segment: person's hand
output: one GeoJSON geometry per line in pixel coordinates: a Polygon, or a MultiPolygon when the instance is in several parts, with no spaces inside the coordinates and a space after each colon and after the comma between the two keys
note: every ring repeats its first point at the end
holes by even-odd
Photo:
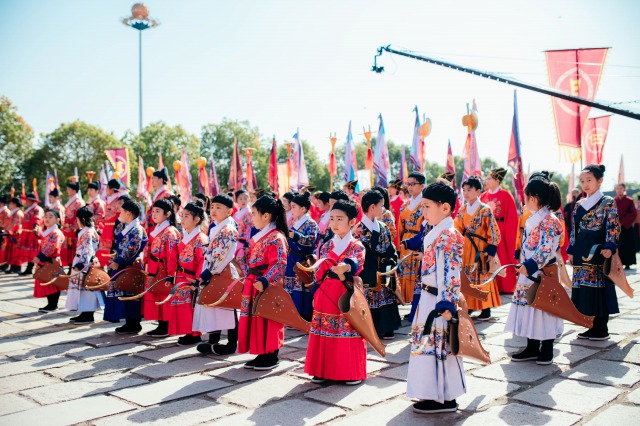
{"type": "Polygon", "coordinates": [[[495,256],[488,256],[487,259],[489,263],[493,261],[494,257],[495,256]]]}
{"type": "Polygon", "coordinates": [[[415,252],[414,256],[418,261],[422,261],[423,257],[424,257],[424,253],[420,252],[415,252]]]}
{"type": "Polygon", "coordinates": [[[74,266],[73,270],[79,272],[80,272],[80,269],[79,269],[75,267],[74,266]]]}
{"type": "Polygon", "coordinates": [[[253,283],[254,288],[260,292],[264,291],[264,287],[262,282],[258,281],[257,281],[253,283]]]}
{"type": "Polygon", "coordinates": [[[568,264],[573,265],[573,255],[569,254],[568,255],[568,264]]]}
{"type": "Polygon", "coordinates": [[[526,267],[524,265],[520,264],[517,270],[517,272],[521,274],[522,275],[528,275],[528,273],[526,267]]]}
{"type": "Polygon", "coordinates": [[[442,318],[448,321],[450,321],[452,317],[452,313],[448,310],[445,310],[441,315],[442,318]]]}
{"type": "Polygon", "coordinates": [[[101,266],[100,265],[99,261],[97,257],[94,257],[92,261],[92,265],[97,267],[101,266]]]}
{"type": "Polygon", "coordinates": [[[36,265],[39,263],[39,259],[37,256],[33,258],[32,263],[36,265]]]}
{"type": "Polygon", "coordinates": [[[609,258],[612,256],[612,251],[608,249],[605,249],[601,251],[601,254],[603,257],[608,259],[609,258]]]}
{"type": "Polygon", "coordinates": [[[294,236],[294,232],[293,230],[289,230],[289,238],[293,238],[294,236]]]}
{"type": "Polygon", "coordinates": [[[118,263],[114,262],[110,262],[109,267],[109,268],[113,270],[117,270],[119,266],[118,263]]]}
{"type": "Polygon", "coordinates": [[[339,274],[343,274],[346,272],[350,271],[351,267],[351,266],[345,263],[341,263],[341,264],[334,266],[331,269],[334,273],[339,274]]]}

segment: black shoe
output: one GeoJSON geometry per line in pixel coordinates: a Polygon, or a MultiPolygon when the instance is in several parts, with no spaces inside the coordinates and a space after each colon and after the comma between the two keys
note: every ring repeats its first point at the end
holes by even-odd
{"type": "Polygon", "coordinates": [[[553,339],[548,339],[550,340],[545,340],[541,342],[540,355],[537,357],[536,364],[541,365],[550,365],[553,361],[553,339]]]}
{"type": "Polygon", "coordinates": [[[381,338],[384,340],[392,340],[396,337],[395,336],[394,332],[390,332],[386,334],[381,338]]]}
{"type": "Polygon", "coordinates": [[[17,275],[21,276],[25,276],[32,275],[33,271],[34,264],[30,262],[27,265],[27,267],[24,272],[21,272],[17,275]]]}
{"type": "Polygon", "coordinates": [[[78,316],[76,320],[73,322],[77,325],[88,324],[92,324],[96,321],[94,321],[94,316],[93,312],[82,312],[80,316],[78,316]]]}
{"type": "Polygon", "coordinates": [[[237,344],[226,343],[225,345],[217,344],[212,345],[212,350],[215,355],[229,355],[235,353],[237,349],[237,344]]]}
{"type": "Polygon", "coordinates": [[[588,329],[588,330],[582,333],[579,333],[577,336],[578,339],[588,339],[594,335],[594,330],[592,329],[588,329]]]}
{"type": "Polygon", "coordinates": [[[196,350],[200,353],[205,355],[209,355],[214,354],[213,349],[213,345],[209,343],[201,343],[197,345],[196,350]]]}
{"type": "Polygon", "coordinates": [[[629,265],[625,265],[627,266],[624,266],[624,270],[630,270],[631,269],[629,265]]]}
{"type": "Polygon", "coordinates": [[[80,318],[80,316],[77,316],[69,318],[69,322],[73,323],[74,322],[79,318],[80,318]]]}
{"type": "Polygon", "coordinates": [[[354,386],[358,385],[362,383],[362,380],[346,380],[348,381],[344,381],[343,383],[348,386],[354,386]]]}
{"type": "Polygon", "coordinates": [[[608,332],[603,332],[601,333],[593,333],[589,338],[590,341],[601,341],[609,339],[609,337],[610,337],[608,332]]]}
{"type": "Polygon", "coordinates": [[[19,267],[16,268],[18,268],[17,272],[15,266],[11,266],[3,272],[6,274],[18,273],[20,271],[19,267]]]}
{"type": "Polygon", "coordinates": [[[131,335],[138,334],[141,330],[142,328],[139,323],[132,323],[128,322],[122,326],[115,329],[116,334],[127,335],[131,335]]]}
{"type": "Polygon", "coordinates": [[[195,336],[190,334],[186,334],[188,335],[183,336],[178,339],[177,344],[180,346],[190,346],[201,342],[202,341],[201,336],[195,336]]]}
{"type": "Polygon", "coordinates": [[[471,309],[470,310],[469,308],[467,313],[470,317],[471,315],[471,314],[475,311],[471,309]]]}
{"type": "Polygon", "coordinates": [[[218,330],[218,331],[209,332],[208,343],[212,345],[219,343],[221,335],[221,331],[218,330]]]}
{"type": "Polygon", "coordinates": [[[38,312],[43,313],[50,313],[58,309],[56,308],[58,307],[53,307],[48,304],[44,307],[39,309],[38,312]]]}
{"type": "Polygon", "coordinates": [[[526,348],[522,351],[511,356],[511,361],[518,362],[526,361],[537,360],[540,355],[540,341],[532,339],[527,339],[527,344],[526,348]]]}
{"type": "Polygon", "coordinates": [[[278,353],[270,353],[264,355],[262,359],[258,360],[253,368],[254,370],[263,371],[270,370],[274,368],[279,364],[279,360],[277,354],[278,353]]]}
{"type": "Polygon", "coordinates": [[[166,337],[169,335],[168,332],[168,322],[166,321],[160,321],[158,322],[158,326],[157,328],[146,333],[145,334],[150,337],[159,338],[166,337]]]}
{"type": "Polygon", "coordinates": [[[262,359],[263,355],[258,355],[258,356],[244,364],[244,368],[250,369],[254,369],[257,363],[262,359]]]}
{"type": "Polygon", "coordinates": [[[321,384],[327,381],[326,380],[326,379],[321,378],[317,376],[314,376],[311,380],[311,382],[317,384],[321,384]]]}
{"type": "Polygon", "coordinates": [[[458,406],[455,400],[449,401],[445,401],[444,403],[440,403],[432,400],[424,400],[417,403],[413,404],[413,411],[417,413],[426,414],[430,414],[450,412],[455,412],[458,406]]]}
{"type": "Polygon", "coordinates": [[[480,321],[486,321],[491,319],[492,317],[490,308],[488,308],[482,310],[480,315],[475,318],[476,319],[480,321]]]}

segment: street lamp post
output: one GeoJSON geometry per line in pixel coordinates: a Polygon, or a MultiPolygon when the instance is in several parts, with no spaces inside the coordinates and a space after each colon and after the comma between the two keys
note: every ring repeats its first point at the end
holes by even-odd
{"type": "Polygon", "coordinates": [[[149,11],[146,5],[142,3],[137,3],[132,6],[130,17],[122,19],[122,23],[139,31],[139,133],[141,133],[142,127],[142,31],[158,26],[160,23],[156,20],[149,17],[149,11]]]}

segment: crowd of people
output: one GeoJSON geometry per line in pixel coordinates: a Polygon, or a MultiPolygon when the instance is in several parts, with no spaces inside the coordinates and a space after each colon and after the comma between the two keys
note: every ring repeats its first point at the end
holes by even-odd
{"type": "MultiPolygon", "coordinates": [[[[561,258],[573,265],[571,301],[582,314],[595,317],[594,325],[577,336],[582,339],[607,340],[609,315],[619,313],[614,285],[603,272],[603,262],[617,252],[626,267],[635,264],[634,228],[637,212],[622,183],[616,187],[615,199],[601,193],[605,166],[589,165],[580,174],[580,190],[574,190],[572,201],[562,209],[560,191],[547,172],[532,173],[526,185],[524,211],[519,211],[512,195],[500,186],[507,170],[497,167],[484,178],[469,176],[461,184],[462,201],[454,188],[455,176],[446,173],[427,186],[424,174],[411,172],[405,182],[396,179],[385,188],[376,186],[359,195],[356,180],[330,193],[309,186],[278,196],[270,192],[240,190],[208,197],[199,193],[185,206],[170,190],[166,168],[153,172],[154,197],[145,212],[116,179],[108,181],[105,200],[100,197],[100,183],[87,184],[88,203],[83,200],[77,180],[66,184],[67,201],[63,206],[58,188],[49,193],[49,208],[44,212],[35,193],[26,194],[25,206],[19,197],[0,197],[0,226],[3,234],[0,261],[5,274],[29,275],[48,262],[58,261],[71,275],[64,308],[78,314],[69,320],[76,325],[95,323],[95,313],[103,309],[103,320],[117,324],[116,334],[140,334],[142,321],[156,321],[158,326],[146,334],[157,339],[176,334],[178,345],[196,345],[200,353],[224,356],[238,352],[256,355],[243,367],[266,371],[279,365],[278,351],[284,346],[285,325],[253,314],[255,298],[270,286],[282,286],[289,294],[300,316],[311,324],[304,370],[314,384],[330,381],[354,386],[366,379],[366,342],[339,307],[340,296],[356,287],[363,289],[378,339],[392,339],[405,320],[411,324],[407,395],[417,400],[413,407],[419,414],[456,411],[456,399],[467,391],[462,358],[450,352],[450,322],[456,319],[461,305],[478,321],[490,320],[492,308],[502,305],[501,295],[512,295],[505,331],[527,338],[527,346],[510,357],[513,362],[553,363],[553,340],[563,332],[563,319],[528,305],[526,294],[544,267],[561,258]],[[132,266],[145,269],[147,290],[161,276],[166,283],[165,292],[149,292],[140,298],[111,284],[105,290],[93,290],[84,285],[84,277],[91,267],[104,267],[112,278],[132,266]],[[227,268],[233,277],[241,277],[242,299],[240,310],[197,304],[203,289],[227,268]],[[462,273],[472,285],[485,288],[489,295],[483,301],[461,291],[462,273]],[[310,284],[301,280],[297,264],[315,266],[310,284]],[[401,319],[399,305],[411,304],[410,314],[401,319]],[[496,276],[496,265],[515,265],[496,276]],[[222,332],[228,335],[223,345],[222,332]]],[[[33,296],[48,299],[40,312],[49,313],[59,309],[60,289],[35,281],[33,296]]]]}

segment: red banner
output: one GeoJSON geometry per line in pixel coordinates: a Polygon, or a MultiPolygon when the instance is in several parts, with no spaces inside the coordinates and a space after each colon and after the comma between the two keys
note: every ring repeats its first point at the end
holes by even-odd
{"type": "Polygon", "coordinates": [[[595,164],[602,164],[603,160],[603,150],[608,130],[611,115],[593,118],[589,118],[585,130],[583,139],[584,155],[584,165],[595,164]]]}
{"type": "Polygon", "coordinates": [[[118,148],[116,149],[109,149],[105,150],[105,153],[114,170],[114,171],[118,173],[118,177],[128,188],[130,185],[130,171],[128,153],[126,148],[118,148]]]}
{"type": "MultiPolygon", "coordinates": [[[[550,86],[555,89],[588,100],[594,100],[598,88],[608,48],[545,51],[550,86]]],[[[590,107],[561,99],[552,97],[552,102],[558,143],[565,158],[571,162],[579,161],[581,156],[581,142],[590,109],[590,107]]]]}
{"type": "Polygon", "coordinates": [[[272,146],[271,150],[269,163],[268,182],[270,186],[272,191],[278,193],[279,188],[278,187],[278,173],[277,150],[275,135],[272,140],[272,146]]]}

